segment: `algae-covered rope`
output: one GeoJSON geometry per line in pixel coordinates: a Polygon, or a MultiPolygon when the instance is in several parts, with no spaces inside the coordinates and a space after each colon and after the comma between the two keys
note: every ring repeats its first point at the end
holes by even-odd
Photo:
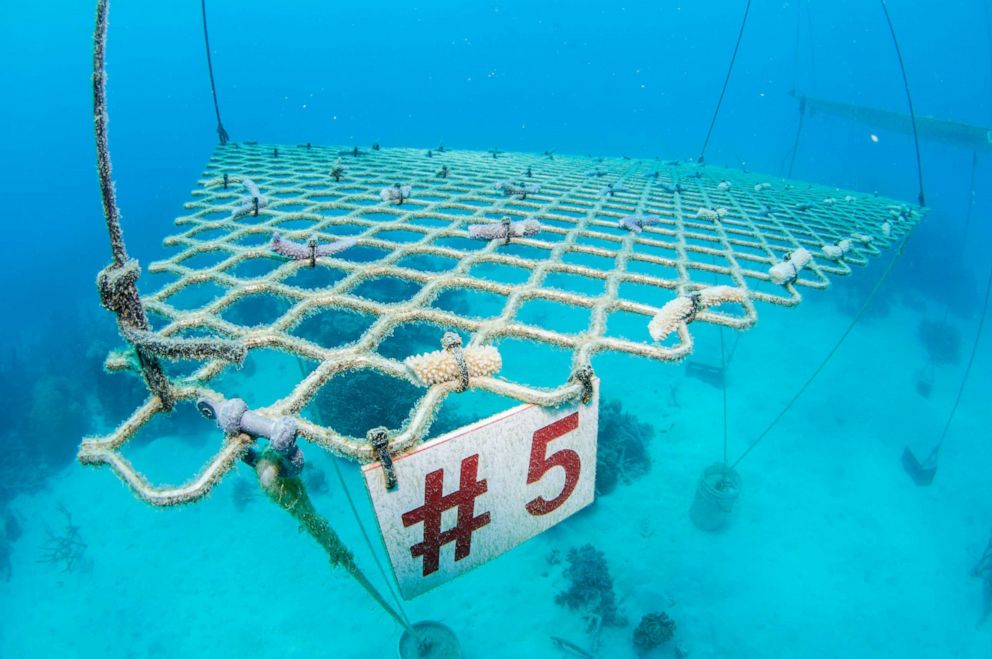
{"type": "Polygon", "coordinates": [[[94,36],[93,73],[94,125],[97,151],[98,169],[104,212],[115,266],[121,267],[128,259],[121,228],[115,192],[112,180],[111,162],[109,153],[107,128],[105,54],[109,0],[98,0],[94,36]]]}
{"type": "Polygon", "coordinates": [[[748,0],[746,5],[739,32],[730,62],[719,98],[713,113],[711,120],[698,160],[699,163],[703,163],[706,150],[709,142],[728,86],[742,39],[748,16],[752,0],[748,0]]]}
{"type": "Polygon", "coordinates": [[[916,118],[904,62],[889,11],[885,0],[880,0],[881,5],[888,25],[898,60],[906,94],[913,132],[919,188],[918,200],[920,207],[925,206],[924,183],[916,118]]]}
{"type": "Polygon", "coordinates": [[[217,121],[217,132],[220,144],[225,145],[229,140],[229,136],[222,124],[216,90],[211,58],[205,0],[201,0],[201,10],[203,25],[204,39],[208,69],[212,95],[217,121]]]}

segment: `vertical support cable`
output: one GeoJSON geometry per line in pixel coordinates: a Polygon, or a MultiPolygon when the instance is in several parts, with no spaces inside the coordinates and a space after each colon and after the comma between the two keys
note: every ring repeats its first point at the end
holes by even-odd
{"type": "Polygon", "coordinates": [[[902,76],[909,109],[913,132],[919,187],[918,200],[920,207],[925,206],[924,186],[919,142],[916,118],[903,58],[897,39],[893,24],[887,7],[886,0],[880,0],[881,5],[888,25],[897,56],[902,76]]]}
{"type": "MultiPolygon", "coordinates": [[[[97,0],[94,34],[93,74],[94,124],[98,170],[105,219],[111,246],[113,263],[98,274],[97,285],[103,306],[117,315],[119,328],[126,337],[126,330],[149,330],[150,326],[136,286],[139,270],[137,262],[129,260],[124,242],[112,176],[107,127],[105,55],[109,8],[109,0],[97,0]]],[[[140,346],[135,346],[140,369],[150,391],[158,397],[164,410],[171,410],[174,403],[174,396],[168,380],[157,358],[140,346]]]]}
{"type": "Polygon", "coordinates": [[[219,108],[212,65],[205,2],[205,0],[201,0],[201,10],[203,23],[204,39],[211,88],[214,107],[217,120],[217,132],[219,139],[221,145],[225,145],[229,140],[229,136],[222,124],[219,108]]]}
{"type": "Polygon", "coordinates": [[[114,266],[121,267],[129,260],[123,238],[112,175],[111,163],[108,145],[108,117],[106,107],[106,84],[105,61],[106,39],[109,8],[109,0],[98,0],[94,36],[93,67],[92,81],[93,85],[94,121],[99,179],[105,219],[110,240],[114,266]]]}
{"type": "Polygon", "coordinates": [[[704,162],[704,156],[714,128],[732,73],[741,42],[750,8],[751,4],[751,0],[747,0],[744,14],[737,39],[730,62],[719,98],[716,106],[699,156],[697,161],[701,164],[704,162]]]}

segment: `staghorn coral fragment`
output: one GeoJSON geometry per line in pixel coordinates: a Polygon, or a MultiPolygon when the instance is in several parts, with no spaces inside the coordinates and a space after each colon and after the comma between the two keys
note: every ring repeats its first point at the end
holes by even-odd
{"type": "Polygon", "coordinates": [[[542,227],[538,221],[533,219],[511,222],[506,217],[503,222],[486,224],[473,224],[468,226],[468,234],[470,238],[482,240],[505,239],[512,237],[521,237],[535,234],[540,232],[542,227]]]}
{"type": "Polygon", "coordinates": [[[357,239],[351,238],[337,240],[319,245],[317,235],[311,236],[305,244],[291,241],[283,238],[279,233],[275,233],[270,244],[272,250],[279,254],[295,260],[310,260],[312,265],[317,257],[334,255],[357,244],[357,239]]]}
{"type": "Polygon", "coordinates": [[[890,222],[884,222],[880,228],[883,235],[887,238],[891,236],[892,228],[890,222]]]}
{"type": "Polygon", "coordinates": [[[499,181],[494,186],[497,191],[502,193],[506,196],[516,196],[522,199],[526,199],[527,195],[532,194],[536,194],[540,192],[541,186],[537,184],[518,184],[505,181],[499,181]]]}
{"type": "Polygon", "coordinates": [[[233,211],[230,219],[237,219],[252,214],[257,216],[260,209],[267,207],[269,202],[268,197],[262,195],[257,185],[251,179],[244,177],[241,182],[246,191],[247,195],[241,198],[241,204],[233,211]]]}
{"type": "Polygon", "coordinates": [[[754,185],[754,192],[760,192],[764,190],[769,189],[772,187],[770,183],[766,182],[762,182],[754,185]]]}
{"type": "Polygon", "coordinates": [[[716,186],[718,190],[725,192],[731,190],[732,185],[728,180],[723,180],[716,186]]]}
{"type": "Polygon", "coordinates": [[[656,224],[660,222],[660,217],[656,215],[628,215],[618,221],[619,228],[628,230],[634,233],[641,233],[644,227],[656,224]]]}
{"type": "Polygon", "coordinates": [[[627,192],[627,189],[625,185],[621,183],[610,183],[598,193],[601,196],[614,196],[618,193],[623,192],[627,192]]]}
{"type": "Polygon", "coordinates": [[[780,285],[785,285],[794,282],[798,277],[798,272],[812,260],[812,256],[810,252],[804,248],[798,248],[787,256],[786,260],[772,266],[769,270],[769,275],[773,282],[780,285]]]}
{"type": "MultiPolygon", "coordinates": [[[[462,376],[462,370],[453,351],[445,349],[409,357],[403,361],[409,369],[424,386],[430,386],[442,383],[459,381],[462,376]]],[[[501,356],[494,346],[473,346],[461,350],[468,377],[490,376],[498,372],[502,366],[501,356]]]]}
{"type": "Polygon", "coordinates": [[[396,201],[397,205],[401,205],[404,201],[412,196],[412,186],[395,184],[395,185],[384,188],[380,191],[380,197],[385,201],[396,201]]]}
{"type": "Polygon", "coordinates": [[[665,304],[655,315],[648,324],[648,332],[655,341],[662,341],[675,331],[680,324],[692,322],[699,311],[714,306],[730,302],[742,303],[748,298],[746,293],[743,289],[727,286],[715,286],[702,289],[689,294],[676,297],[665,304]]]}

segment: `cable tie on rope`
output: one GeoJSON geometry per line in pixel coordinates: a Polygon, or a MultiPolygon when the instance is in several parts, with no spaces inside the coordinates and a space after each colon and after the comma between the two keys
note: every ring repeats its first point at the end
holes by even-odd
{"type": "Polygon", "coordinates": [[[462,348],[462,339],[457,333],[451,332],[446,332],[442,337],[441,343],[444,350],[453,355],[459,370],[459,386],[457,391],[461,392],[467,390],[469,383],[469,375],[462,348]]]}
{"type": "Polygon", "coordinates": [[[463,391],[468,388],[470,377],[490,376],[499,371],[502,366],[501,356],[495,346],[473,346],[462,348],[461,338],[453,332],[446,332],[442,339],[442,350],[412,356],[405,359],[404,363],[420,383],[427,386],[451,382],[458,382],[458,391],[463,391]]]}
{"type": "Polygon", "coordinates": [[[375,453],[378,460],[383,468],[385,486],[387,490],[394,490],[397,485],[397,480],[395,469],[389,449],[388,438],[388,430],[384,427],[377,427],[368,431],[367,438],[375,453]]]}
{"type": "Polygon", "coordinates": [[[412,185],[407,185],[393,184],[395,185],[384,188],[380,191],[380,197],[385,201],[396,201],[398,205],[402,205],[405,200],[409,199],[412,195],[412,185]]]}
{"type": "Polygon", "coordinates": [[[774,265],[770,268],[768,272],[771,279],[774,283],[785,286],[794,283],[798,278],[799,272],[812,260],[812,256],[810,252],[804,248],[799,248],[786,255],[785,260],[774,265]]]}
{"type": "Polygon", "coordinates": [[[555,151],[553,150],[546,150],[543,155],[549,159],[549,160],[553,160],[554,158],[555,151]]]}
{"type": "Polygon", "coordinates": [[[699,312],[710,307],[726,303],[745,303],[748,294],[743,289],[727,286],[712,286],[679,296],[666,303],[655,315],[648,324],[648,332],[655,341],[662,341],[666,338],[682,324],[688,324],[694,321],[699,312]]]}
{"type": "MultiPolygon", "coordinates": [[[[304,465],[303,451],[296,444],[298,430],[296,422],[290,416],[282,416],[276,419],[270,419],[250,410],[246,402],[239,398],[216,401],[201,396],[196,403],[197,410],[206,418],[214,421],[227,437],[233,437],[243,434],[254,440],[262,437],[267,438],[269,448],[282,458],[283,468],[279,473],[289,477],[297,476],[301,473],[304,465]]],[[[258,455],[256,451],[249,451],[242,460],[251,465],[258,455]]],[[[270,473],[269,478],[273,478],[278,474],[270,473]]],[[[263,474],[263,484],[271,484],[265,482],[263,474]]]]}
{"type": "Polygon", "coordinates": [[[497,239],[504,240],[508,245],[513,237],[522,237],[539,233],[543,228],[536,219],[530,219],[519,221],[512,221],[509,216],[505,216],[498,222],[483,224],[473,224],[468,226],[468,234],[469,238],[481,240],[492,240],[497,239]]]}
{"type": "Polygon", "coordinates": [[[447,165],[443,165],[435,174],[435,178],[447,178],[450,170],[447,165]]]}
{"type": "Polygon", "coordinates": [[[279,233],[275,233],[270,244],[271,249],[278,254],[296,260],[309,260],[311,268],[315,267],[317,257],[334,255],[357,244],[357,239],[353,238],[340,239],[329,243],[319,244],[317,235],[311,236],[305,244],[288,240],[282,237],[279,233]]]}
{"type": "Polygon", "coordinates": [[[582,404],[589,404],[593,396],[593,384],[594,372],[591,366],[587,364],[578,368],[574,372],[569,378],[569,380],[581,384],[583,389],[581,399],[582,404]]]}

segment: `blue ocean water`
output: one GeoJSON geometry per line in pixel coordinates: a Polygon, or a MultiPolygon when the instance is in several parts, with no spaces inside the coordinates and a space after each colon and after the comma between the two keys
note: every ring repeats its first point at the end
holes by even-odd
{"type": "MultiPolygon", "coordinates": [[[[966,148],[923,138],[922,158],[929,212],[866,315],[809,390],[741,469],[745,487],[731,527],[716,536],[695,530],[686,514],[701,470],[720,458],[722,400],[718,389],[677,366],[606,354],[595,360],[604,395],[651,429],[650,472],[599,498],[594,507],[488,565],[406,605],[412,617],[442,620],[458,632],[466,657],[567,656],[552,635],[592,651],[587,619],[554,601],[567,585],[567,552],[590,542],[605,555],[627,626],[603,628],[597,656],[635,656],[631,635],[642,614],[664,610],[679,625],[675,639],[652,652],[653,656],[730,657],[992,657],[992,622],[976,625],[987,603],[982,574],[972,576],[992,531],[987,395],[992,385],[987,325],[933,485],[915,487],[898,462],[904,444],[924,453],[943,429],[975,339],[989,267],[989,156],[966,148]]],[[[113,317],[100,308],[93,281],[109,257],[94,163],[90,82],[93,6],[60,2],[4,4],[0,11],[4,209],[14,236],[4,260],[3,390],[0,580],[0,657],[393,656],[400,629],[316,549],[291,520],[236,477],[200,504],[162,512],[138,502],[107,470],[85,470],[73,460],[81,436],[108,432],[145,398],[140,383],[102,372],[103,357],[119,343],[113,317]],[[76,539],[72,564],[48,560],[58,539],[76,539]]],[[[294,4],[208,2],[213,63],[225,126],[235,141],[454,148],[682,159],[698,155],[737,35],[744,2],[567,2],[294,4]]],[[[199,5],[119,2],[112,4],[108,62],[111,152],[128,248],[144,265],[157,259],[216,143],[199,5]]],[[[895,53],[879,4],[808,1],[754,3],[706,162],[776,175],[785,174],[800,114],[792,92],[903,113],[907,105],[895,53]]],[[[759,325],[740,337],[727,379],[729,436],[739,451],[773,418],[835,342],[891,257],[891,251],[793,309],[761,307],[759,325]]],[[[984,126],[992,124],[989,3],[890,2],[918,114],[984,126]]],[[[918,194],[913,143],[907,134],[821,113],[807,115],[795,160],[794,178],[912,201],[918,194]]],[[[150,478],[180,483],[211,453],[182,418],[155,427],[133,456],[150,478]]],[[[314,499],[371,574],[375,568],[334,476],[314,499]]],[[[339,463],[368,525],[372,519],[353,464],[339,463]]],[[[717,333],[701,331],[696,355],[712,362],[720,347],[717,333]]],[[[311,450],[307,459],[331,476],[332,458],[311,450]]],[[[259,376],[256,394],[264,399],[268,379],[259,376]]]]}

